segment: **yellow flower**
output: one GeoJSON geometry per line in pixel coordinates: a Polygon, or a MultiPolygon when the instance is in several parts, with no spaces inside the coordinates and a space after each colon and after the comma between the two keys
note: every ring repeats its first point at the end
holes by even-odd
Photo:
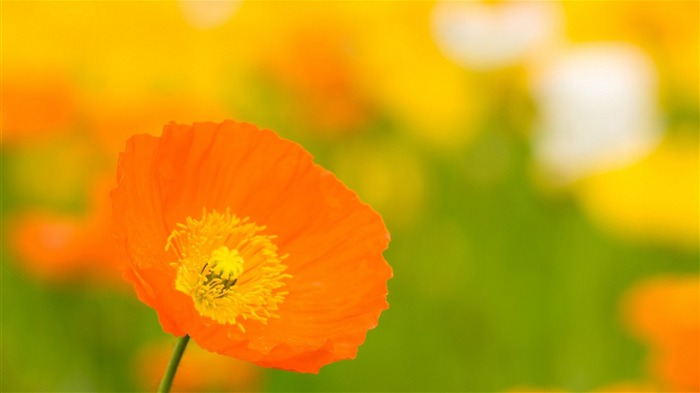
{"type": "Polygon", "coordinates": [[[481,112],[483,99],[477,92],[478,85],[464,69],[447,58],[439,49],[431,32],[430,19],[434,4],[430,2],[378,2],[371,10],[373,17],[366,30],[366,53],[361,56],[365,70],[371,77],[368,81],[371,85],[373,95],[380,106],[399,121],[401,127],[421,142],[437,148],[451,148],[463,146],[475,136],[477,128],[470,125],[481,112]]]}
{"type": "Polygon", "coordinates": [[[324,130],[334,132],[360,127],[378,113],[386,114],[413,137],[436,146],[449,147],[470,140],[476,128],[466,126],[478,110],[479,104],[473,83],[465,71],[442,55],[432,38],[429,22],[432,6],[431,2],[330,2],[319,8],[315,3],[300,2],[278,3],[272,8],[265,3],[243,3],[234,20],[245,37],[255,36],[256,44],[242,47],[242,56],[255,65],[280,88],[297,101],[291,103],[290,117],[324,130]]]}
{"type": "Polygon", "coordinates": [[[596,2],[569,1],[563,2],[567,18],[568,35],[573,41],[624,40],[641,46],[650,52],[660,66],[662,77],[662,89],[666,90],[670,87],[683,90],[693,100],[697,101],[700,65],[699,61],[700,35],[698,31],[698,16],[700,5],[697,1],[618,1],[596,2]]]}
{"type": "Polygon", "coordinates": [[[246,39],[237,34],[236,25],[231,21],[218,29],[202,31],[188,24],[185,16],[176,2],[11,2],[3,3],[3,71],[29,69],[41,72],[60,70],[76,75],[81,87],[89,91],[127,100],[140,97],[144,93],[165,92],[188,93],[189,97],[195,96],[220,97],[225,87],[234,89],[241,61],[236,55],[236,48],[248,43],[246,39]]]}
{"type": "Polygon", "coordinates": [[[698,139],[694,136],[677,135],[668,137],[657,149],[640,161],[629,166],[590,177],[576,186],[576,193],[584,208],[603,226],[614,233],[627,237],[642,240],[655,240],[666,243],[690,247],[697,247],[699,238],[699,197],[698,184],[699,180],[698,165],[698,139]]]}

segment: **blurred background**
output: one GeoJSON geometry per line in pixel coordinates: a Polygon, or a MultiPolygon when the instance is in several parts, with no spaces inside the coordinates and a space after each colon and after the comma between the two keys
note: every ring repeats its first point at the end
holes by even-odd
{"type": "Polygon", "coordinates": [[[117,155],[131,134],[159,134],[164,124],[231,118],[269,128],[299,143],[384,216],[393,239],[385,255],[394,270],[388,299],[391,305],[354,360],[328,365],[316,376],[268,370],[190,347],[175,382],[175,390],[197,391],[698,391],[700,382],[699,149],[699,5],[698,1],[540,2],[512,1],[462,2],[272,2],[236,1],[2,1],[2,319],[0,391],[155,391],[175,340],[162,332],[154,311],[139,302],[115,269],[109,245],[108,192],[114,186],[117,155]]]}

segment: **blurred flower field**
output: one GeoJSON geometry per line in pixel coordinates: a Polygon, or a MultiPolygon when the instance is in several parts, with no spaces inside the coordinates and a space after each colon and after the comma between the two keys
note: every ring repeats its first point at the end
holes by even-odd
{"type": "Polygon", "coordinates": [[[2,308],[0,391],[155,391],[176,340],[164,332],[154,311],[139,301],[120,271],[109,194],[117,184],[117,157],[133,134],[159,135],[166,124],[234,119],[269,129],[301,145],[382,216],[392,238],[384,257],[393,270],[387,299],[390,305],[353,359],[327,365],[316,375],[270,369],[206,351],[191,342],[174,382],[173,391],[257,391],[680,392],[700,391],[700,104],[700,7],[698,1],[465,1],[102,1],[2,1],[2,169],[2,308]]]}

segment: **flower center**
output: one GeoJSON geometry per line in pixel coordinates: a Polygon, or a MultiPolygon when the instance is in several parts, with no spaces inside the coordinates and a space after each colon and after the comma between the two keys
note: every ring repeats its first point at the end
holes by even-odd
{"type": "Polygon", "coordinates": [[[283,273],[286,267],[282,262],[288,255],[279,256],[274,242],[275,236],[261,234],[265,227],[249,222],[248,218],[239,218],[228,210],[223,214],[213,211],[208,213],[204,209],[202,218],[198,220],[188,217],[184,224],[179,223],[167,239],[166,251],[172,248],[178,258],[172,265],[177,268],[175,288],[191,297],[199,314],[208,317],[219,323],[237,325],[244,332],[241,320],[251,319],[266,323],[269,318],[278,317],[275,313],[288,292],[279,290],[291,275],[283,273]]]}

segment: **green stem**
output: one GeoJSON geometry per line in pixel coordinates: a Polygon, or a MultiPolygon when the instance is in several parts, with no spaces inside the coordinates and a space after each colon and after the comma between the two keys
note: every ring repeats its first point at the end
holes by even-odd
{"type": "Polygon", "coordinates": [[[174,377],[182,356],[185,350],[189,340],[189,335],[185,335],[185,336],[179,339],[176,345],[166,370],[161,382],[157,391],[159,393],[169,393],[174,377]]]}

